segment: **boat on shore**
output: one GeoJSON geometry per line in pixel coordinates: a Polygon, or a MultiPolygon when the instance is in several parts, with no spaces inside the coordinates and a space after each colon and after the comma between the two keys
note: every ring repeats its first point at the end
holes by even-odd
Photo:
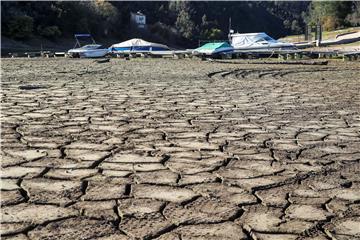
{"type": "Polygon", "coordinates": [[[291,43],[282,42],[274,39],[265,33],[261,32],[259,33],[230,33],[229,38],[232,47],[233,47],[235,52],[250,51],[265,51],[286,50],[295,50],[296,46],[291,43]]]}
{"type": "Polygon", "coordinates": [[[95,41],[90,34],[75,34],[76,43],[73,49],[68,50],[68,55],[75,58],[77,57],[90,58],[95,58],[104,57],[105,55],[109,53],[109,51],[107,48],[103,48],[102,45],[96,43],[95,41]],[[81,41],[85,38],[85,39],[89,39],[93,42],[91,44],[81,45],[81,41]]]}
{"type": "Polygon", "coordinates": [[[216,42],[212,43],[207,43],[200,47],[193,50],[192,53],[194,55],[201,55],[210,56],[225,53],[230,53],[234,51],[234,49],[229,43],[225,42],[216,42]]]}
{"type": "Polygon", "coordinates": [[[114,44],[113,45],[109,47],[109,51],[111,51],[111,53],[142,53],[161,52],[172,52],[168,46],[162,44],[150,42],[146,41],[142,39],[135,38],[120,43],[114,44]]]}
{"type": "Polygon", "coordinates": [[[88,44],[90,45],[86,45],[79,48],[70,49],[68,52],[69,55],[73,57],[96,58],[99,57],[104,57],[109,51],[108,49],[104,48],[102,48],[102,46],[98,44],[88,44]]]}

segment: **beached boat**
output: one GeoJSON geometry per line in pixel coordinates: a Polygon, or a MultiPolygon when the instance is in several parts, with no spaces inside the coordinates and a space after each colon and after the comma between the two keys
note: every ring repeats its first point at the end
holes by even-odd
{"type": "Polygon", "coordinates": [[[110,51],[106,48],[102,48],[102,45],[97,44],[90,34],[75,34],[76,43],[74,47],[74,48],[69,50],[68,53],[71,57],[76,57],[93,58],[104,57],[110,51]],[[81,46],[81,42],[85,39],[89,39],[93,42],[90,44],[88,44],[81,46]]]}
{"type": "Polygon", "coordinates": [[[80,57],[91,58],[104,57],[109,51],[108,49],[104,48],[102,48],[102,46],[98,44],[88,44],[90,45],[86,45],[79,48],[70,49],[67,53],[73,57],[80,57]]]}
{"type": "Polygon", "coordinates": [[[283,50],[292,50],[296,48],[294,44],[279,41],[272,38],[262,31],[261,33],[233,33],[229,35],[230,42],[232,47],[233,47],[235,52],[242,51],[260,51],[283,50]]]}
{"type": "Polygon", "coordinates": [[[225,42],[216,42],[214,43],[207,43],[204,45],[200,47],[193,50],[192,53],[192,54],[197,55],[214,55],[224,53],[229,53],[234,51],[234,49],[229,43],[225,42]]]}
{"type": "Polygon", "coordinates": [[[114,44],[108,48],[113,53],[140,53],[159,52],[171,52],[170,48],[167,46],[162,44],[156,43],[148,42],[142,39],[139,39],[135,38],[120,43],[114,44]]]}

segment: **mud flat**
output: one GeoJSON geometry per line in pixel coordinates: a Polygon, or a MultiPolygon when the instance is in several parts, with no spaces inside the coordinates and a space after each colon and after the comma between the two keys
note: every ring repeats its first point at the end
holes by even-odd
{"type": "Polygon", "coordinates": [[[113,59],[107,63],[99,64],[91,60],[61,59],[2,59],[2,88],[1,139],[2,150],[1,191],[1,234],[4,239],[117,239],[179,239],[360,239],[360,73],[360,63],[331,61],[325,66],[266,65],[213,63],[194,60],[138,59],[129,60],[113,59]]]}

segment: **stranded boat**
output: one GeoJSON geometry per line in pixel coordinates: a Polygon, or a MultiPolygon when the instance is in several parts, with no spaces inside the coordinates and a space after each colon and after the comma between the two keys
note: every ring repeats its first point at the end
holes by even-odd
{"type": "Polygon", "coordinates": [[[161,52],[171,52],[170,48],[167,46],[162,44],[150,42],[144,41],[146,40],[134,38],[120,43],[114,44],[108,48],[113,53],[142,53],[161,52]]]}
{"type": "Polygon", "coordinates": [[[192,54],[197,55],[207,55],[207,56],[220,54],[223,53],[229,53],[234,51],[234,49],[229,43],[225,42],[216,42],[214,43],[207,43],[204,45],[200,47],[193,50],[192,53],[192,54]]]}
{"type": "Polygon", "coordinates": [[[70,49],[67,53],[73,57],[79,57],[92,58],[103,57],[109,52],[108,49],[106,49],[102,48],[102,46],[98,44],[88,44],[90,45],[86,45],[79,48],[70,49]]]}
{"type": "Polygon", "coordinates": [[[284,50],[293,50],[296,48],[294,44],[282,42],[274,39],[269,36],[263,32],[258,33],[229,33],[229,39],[231,44],[235,52],[248,51],[263,51],[284,50]]]}
{"type": "Polygon", "coordinates": [[[103,57],[110,51],[106,48],[103,48],[102,45],[97,44],[90,34],[75,34],[76,43],[74,47],[74,48],[69,50],[68,53],[71,57],[75,57],[94,58],[103,57]],[[92,44],[88,44],[83,46],[81,46],[81,42],[85,37],[85,39],[87,38],[92,40],[92,44]]]}

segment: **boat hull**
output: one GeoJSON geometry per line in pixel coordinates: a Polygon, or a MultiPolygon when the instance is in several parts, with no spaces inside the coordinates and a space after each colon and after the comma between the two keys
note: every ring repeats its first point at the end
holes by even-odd
{"type": "Polygon", "coordinates": [[[170,52],[171,50],[167,48],[163,48],[145,47],[113,47],[108,49],[113,53],[143,53],[160,52],[170,52]]]}
{"type": "Polygon", "coordinates": [[[287,50],[295,50],[296,48],[297,47],[293,44],[281,43],[277,44],[270,44],[262,46],[255,45],[249,46],[234,46],[234,50],[235,52],[244,51],[268,51],[287,50]]]}
{"type": "Polygon", "coordinates": [[[218,48],[220,49],[212,50],[194,50],[192,53],[192,54],[197,55],[204,55],[208,56],[224,53],[230,53],[234,51],[234,48],[218,48]]]}
{"type": "Polygon", "coordinates": [[[89,50],[71,49],[73,50],[69,50],[68,52],[71,56],[75,57],[92,58],[96,58],[103,57],[109,52],[108,49],[97,49],[89,50]]]}

